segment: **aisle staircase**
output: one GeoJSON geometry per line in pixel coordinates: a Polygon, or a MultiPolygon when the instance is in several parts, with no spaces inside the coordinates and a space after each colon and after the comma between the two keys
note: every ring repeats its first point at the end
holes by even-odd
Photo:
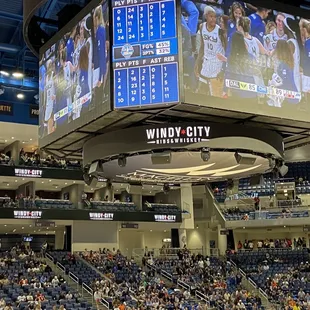
{"type": "Polygon", "coordinates": [[[46,256],[45,260],[46,262],[56,274],[61,274],[62,276],[68,284],[69,286],[77,290],[81,295],[83,299],[84,299],[95,307],[100,310],[105,310],[110,308],[107,305],[103,304],[96,305],[93,295],[94,295],[94,293],[92,289],[84,283],[80,284],[79,278],[77,276],[70,272],[67,275],[65,268],[59,263],[55,263],[53,257],[47,253],[46,256]]]}

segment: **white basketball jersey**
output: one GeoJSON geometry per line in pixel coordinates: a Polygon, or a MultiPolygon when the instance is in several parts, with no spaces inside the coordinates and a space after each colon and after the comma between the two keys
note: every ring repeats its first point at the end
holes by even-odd
{"type": "Polygon", "coordinates": [[[275,49],[277,44],[278,39],[279,40],[283,40],[287,41],[287,36],[285,33],[283,36],[279,36],[276,31],[276,29],[274,29],[273,32],[265,36],[264,37],[264,45],[267,50],[271,51],[275,49]]]}
{"type": "Polygon", "coordinates": [[[298,43],[296,39],[290,39],[286,42],[290,42],[294,44],[295,48],[294,55],[293,53],[294,61],[294,74],[295,82],[298,92],[302,91],[301,90],[301,84],[300,65],[300,51],[298,43]]]}
{"type": "Polygon", "coordinates": [[[66,85],[65,89],[66,88],[67,89],[71,87],[71,81],[72,83],[71,74],[70,65],[67,61],[64,67],[64,77],[66,85]]]}
{"type": "Polygon", "coordinates": [[[47,121],[50,119],[52,114],[54,105],[54,101],[52,98],[55,94],[54,82],[51,76],[47,79],[46,88],[46,105],[45,116],[44,120],[47,121]]]}
{"type": "Polygon", "coordinates": [[[256,60],[258,60],[260,55],[259,42],[257,38],[252,36],[251,39],[247,38],[244,38],[246,43],[249,54],[253,56],[256,60]]]}
{"type": "Polygon", "coordinates": [[[212,32],[207,31],[207,23],[202,23],[201,35],[204,46],[204,52],[202,68],[201,73],[204,77],[211,78],[216,78],[221,71],[223,63],[217,58],[217,54],[225,54],[224,48],[220,36],[220,28],[217,24],[212,32]]]}

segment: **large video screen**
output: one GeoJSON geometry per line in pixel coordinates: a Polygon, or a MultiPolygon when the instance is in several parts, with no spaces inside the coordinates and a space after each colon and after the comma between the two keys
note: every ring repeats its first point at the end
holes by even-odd
{"type": "Polygon", "coordinates": [[[216,108],[297,120],[308,121],[309,117],[307,113],[310,109],[310,21],[302,18],[269,8],[258,7],[242,1],[220,0],[209,1],[197,0],[181,0],[182,16],[183,59],[184,73],[185,102],[216,108]]]}
{"type": "Polygon", "coordinates": [[[39,90],[40,100],[39,135],[42,140],[46,139],[52,141],[76,129],[101,116],[110,109],[109,46],[109,14],[107,2],[101,2],[86,13],[76,21],[72,21],[61,34],[57,34],[52,43],[47,46],[40,56],[40,73],[39,90]]]}

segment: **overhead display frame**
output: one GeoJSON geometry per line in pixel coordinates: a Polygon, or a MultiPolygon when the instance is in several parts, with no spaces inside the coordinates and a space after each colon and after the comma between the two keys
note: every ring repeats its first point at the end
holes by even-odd
{"type": "Polygon", "coordinates": [[[113,67],[114,91],[114,109],[150,107],[158,105],[178,103],[180,99],[179,82],[179,63],[177,15],[177,0],[138,0],[134,1],[126,0],[124,1],[112,1],[113,39],[112,55],[113,67]]]}
{"type": "Polygon", "coordinates": [[[182,13],[180,17],[182,23],[183,85],[185,103],[211,108],[242,112],[251,114],[304,121],[309,121],[310,105],[310,39],[309,20],[300,17],[301,10],[286,12],[282,12],[277,3],[266,1],[234,1],[230,0],[212,1],[194,0],[190,1],[181,1],[182,13]]]}
{"type": "Polygon", "coordinates": [[[110,57],[109,2],[105,0],[94,0],[89,4],[48,42],[40,49],[39,91],[40,99],[39,122],[39,146],[43,147],[58,140],[65,135],[82,127],[111,111],[110,96],[110,57]]]}

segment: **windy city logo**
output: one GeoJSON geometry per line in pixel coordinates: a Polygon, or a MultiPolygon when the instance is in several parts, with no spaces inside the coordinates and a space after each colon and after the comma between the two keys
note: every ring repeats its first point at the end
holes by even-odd
{"type": "Polygon", "coordinates": [[[204,142],[209,141],[210,131],[210,126],[176,126],[174,127],[163,127],[146,129],[146,133],[147,143],[150,144],[162,145],[169,144],[179,144],[204,142]]]}

